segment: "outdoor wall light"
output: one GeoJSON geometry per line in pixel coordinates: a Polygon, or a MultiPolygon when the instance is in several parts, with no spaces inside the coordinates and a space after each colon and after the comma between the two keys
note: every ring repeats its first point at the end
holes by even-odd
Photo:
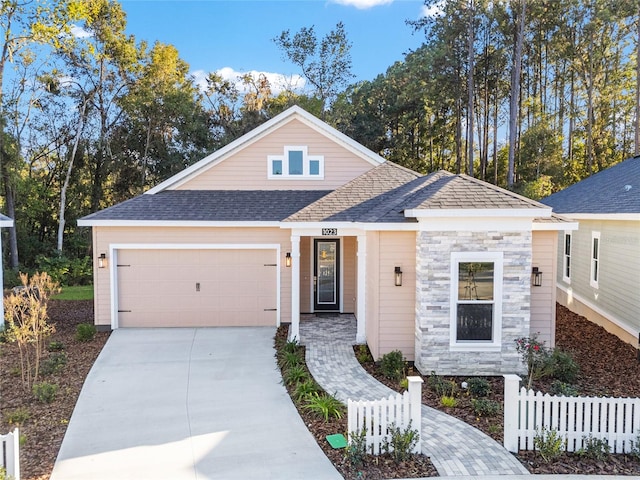
{"type": "Polygon", "coordinates": [[[402,286],[402,277],[403,273],[401,269],[401,267],[397,266],[395,268],[394,274],[395,272],[395,286],[402,286]]]}
{"type": "Polygon", "coordinates": [[[285,256],[285,266],[287,267],[291,267],[292,261],[291,257],[291,253],[289,252],[287,252],[285,256]]]}
{"type": "Polygon", "coordinates": [[[533,267],[532,270],[532,286],[538,287],[542,286],[542,276],[543,272],[539,271],[539,267],[533,267]]]}
{"type": "Polygon", "coordinates": [[[98,267],[101,268],[105,268],[107,265],[107,260],[106,255],[105,253],[101,253],[98,259],[98,267]]]}

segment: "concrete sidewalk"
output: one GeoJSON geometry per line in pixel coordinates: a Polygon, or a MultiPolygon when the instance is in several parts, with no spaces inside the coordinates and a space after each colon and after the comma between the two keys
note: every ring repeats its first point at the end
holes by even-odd
{"type": "Polygon", "coordinates": [[[336,479],[342,478],[323,453],[301,420],[284,387],[275,363],[273,344],[274,328],[186,328],[182,329],[121,329],[113,332],[87,378],[69,424],[52,475],[51,480],[240,479],[281,479],[285,478],[336,479]]]}

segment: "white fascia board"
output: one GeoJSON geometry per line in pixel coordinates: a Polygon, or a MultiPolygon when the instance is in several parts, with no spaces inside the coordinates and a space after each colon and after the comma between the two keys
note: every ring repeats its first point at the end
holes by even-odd
{"type": "Polygon", "coordinates": [[[563,223],[559,222],[534,222],[532,230],[535,231],[573,231],[578,230],[579,226],[579,222],[567,222],[563,223]]]}
{"type": "Polygon", "coordinates": [[[14,221],[10,219],[11,220],[0,220],[0,227],[13,227],[14,225],[14,221]]]}
{"type": "Polygon", "coordinates": [[[640,221],[640,213],[609,214],[599,213],[562,213],[561,215],[572,219],[581,220],[600,220],[623,221],[640,221]]]}
{"type": "Polygon", "coordinates": [[[284,222],[280,224],[280,228],[285,229],[289,229],[297,235],[306,236],[320,235],[322,228],[337,228],[339,236],[349,236],[368,231],[419,231],[419,223],[372,223],[338,222],[284,222]]]}
{"type": "Polygon", "coordinates": [[[550,218],[552,214],[552,208],[513,209],[506,208],[502,209],[407,209],[404,213],[405,217],[415,218],[419,219],[426,218],[486,218],[527,218],[531,219],[538,218],[550,218]]]}
{"type": "Polygon", "coordinates": [[[196,244],[184,243],[175,244],[169,243],[117,243],[108,245],[111,250],[147,250],[151,249],[162,250],[252,250],[256,249],[279,250],[280,244],[232,244],[200,243],[196,244]]]}
{"type": "Polygon", "coordinates": [[[175,188],[192,179],[195,175],[206,171],[224,160],[237,150],[248,146],[262,138],[276,128],[297,119],[311,128],[326,136],[332,136],[346,148],[364,159],[373,165],[378,165],[387,161],[372,151],[361,145],[298,106],[293,106],[244,135],[182,171],[149,190],[144,194],[154,194],[171,187],[175,188]]]}
{"type": "Polygon", "coordinates": [[[261,221],[249,222],[219,221],[182,221],[178,220],[172,221],[152,220],[148,221],[138,220],[78,220],[78,226],[101,227],[229,227],[240,228],[263,227],[278,227],[281,222],[259,222],[261,221]]]}
{"type": "Polygon", "coordinates": [[[459,231],[481,232],[498,231],[520,231],[524,232],[531,231],[533,223],[531,218],[506,217],[500,218],[466,217],[452,218],[422,218],[418,220],[418,231],[433,231],[437,232],[446,231],[459,231]]]}

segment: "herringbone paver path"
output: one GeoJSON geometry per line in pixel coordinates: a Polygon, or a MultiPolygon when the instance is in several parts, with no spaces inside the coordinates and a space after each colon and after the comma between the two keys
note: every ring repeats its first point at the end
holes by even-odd
{"type": "MultiPolygon", "coordinates": [[[[306,359],[308,367],[315,379],[325,390],[344,402],[349,398],[355,400],[374,400],[389,396],[393,391],[368,374],[360,365],[355,357],[352,346],[355,342],[356,334],[356,319],[351,315],[325,315],[301,315],[300,332],[300,342],[306,346],[306,359]]],[[[429,457],[441,476],[486,475],[528,475],[526,468],[510,453],[504,447],[482,432],[464,422],[437,410],[423,405],[422,410],[423,417],[421,430],[422,452],[429,457]]]]}

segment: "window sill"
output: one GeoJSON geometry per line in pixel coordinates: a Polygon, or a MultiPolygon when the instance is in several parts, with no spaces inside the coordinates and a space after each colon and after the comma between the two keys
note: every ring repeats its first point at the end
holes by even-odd
{"type": "Polygon", "coordinates": [[[491,344],[471,343],[466,344],[460,343],[450,344],[450,351],[455,352],[500,352],[502,348],[500,344],[496,344],[492,343],[491,344]]]}
{"type": "Polygon", "coordinates": [[[320,175],[268,175],[268,180],[324,180],[324,176],[320,175]]]}

